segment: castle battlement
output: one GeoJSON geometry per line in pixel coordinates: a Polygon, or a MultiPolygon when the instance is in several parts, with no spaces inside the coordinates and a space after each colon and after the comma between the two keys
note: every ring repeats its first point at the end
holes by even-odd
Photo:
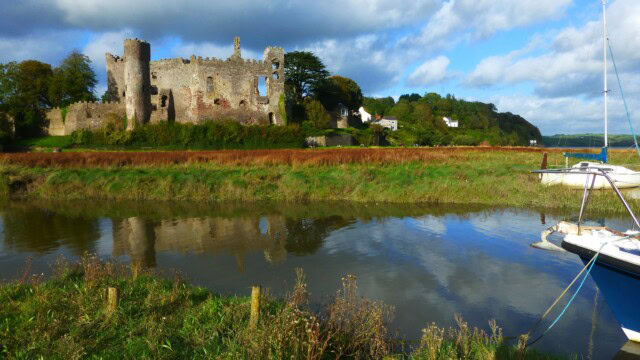
{"type": "Polygon", "coordinates": [[[110,54],[112,53],[106,53],[105,55],[105,59],[108,61],[116,63],[120,62],[122,63],[124,62],[124,58],[119,57],[121,56],[110,54]]]}
{"type": "Polygon", "coordinates": [[[150,44],[147,41],[136,38],[128,38],[124,40],[124,43],[136,43],[148,45],[150,44]]]}

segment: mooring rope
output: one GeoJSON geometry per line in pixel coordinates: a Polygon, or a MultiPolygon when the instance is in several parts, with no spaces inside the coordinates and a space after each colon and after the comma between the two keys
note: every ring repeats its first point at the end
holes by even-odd
{"type": "Polygon", "coordinates": [[[538,337],[534,340],[526,344],[526,346],[530,346],[534,344],[544,337],[555,325],[565,313],[579,292],[596,262],[596,260],[604,247],[612,243],[636,237],[639,234],[628,235],[624,237],[606,242],[603,244],[587,264],[583,268],[567,287],[553,303],[536,323],[527,333],[528,334],[532,333],[555,306],[573,285],[585,270],[587,271],[576,291],[560,313],[547,329],[538,337]]]}

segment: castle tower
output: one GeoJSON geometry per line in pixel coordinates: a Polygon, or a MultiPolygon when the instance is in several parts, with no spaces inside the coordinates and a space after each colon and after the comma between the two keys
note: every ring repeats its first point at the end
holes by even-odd
{"type": "Polygon", "coordinates": [[[136,39],[126,39],[124,42],[124,68],[125,98],[127,121],[127,130],[133,130],[136,125],[145,123],[149,121],[151,112],[150,83],[150,44],[146,42],[136,39]]]}
{"type": "Polygon", "coordinates": [[[234,39],[234,52],[232,56],[234,58],[241,58],[240,38],[241,37],[236,36],[234,39]]]}

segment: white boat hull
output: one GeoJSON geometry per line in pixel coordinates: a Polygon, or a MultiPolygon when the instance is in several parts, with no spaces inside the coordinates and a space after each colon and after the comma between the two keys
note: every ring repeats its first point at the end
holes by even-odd
{"type": "MultiPolygon", "coordinates": [[[[593,168],[606,169],[606,173],[614,182],[617,188],[632,188],[640,186],[640,173],[621,166],[588,162],[581,162],[571,168],[582,171],[582,173],[547,173],[541,174],[541,183],[544,185],[561,185],[573,188],[584,188],[588,176],[592,179],[591,175],[584,174],[584,170],[579,169],[593,168]]],[[[612,185],[602,176],[596,176],[593,189],[610,189],[612,185]]]]}
{"type": "Polygon", "coordinates": [[[632,341],[640,343],[640,332],[635,331],[622,327],[622,329],[625,334],[630,341],[632,341]]]}

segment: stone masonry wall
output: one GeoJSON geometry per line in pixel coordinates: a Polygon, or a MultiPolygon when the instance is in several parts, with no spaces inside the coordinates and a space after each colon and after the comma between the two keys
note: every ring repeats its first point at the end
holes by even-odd
{"type": "Polygon", "coordinates": [[[105,120],[112,115],[120,119],[124,119],[125,113],[125,108],[124,104],[119,102],[105,103],[79,102],[69,106],[64,121],[62,118],[62,113],[60,108],[53,108],[47,114],[47,119],[49,123],[48,132],[49,135],[58,136],[69,135],[74,131],[80,129],[85,129],[94,130],[102,128],[105,124],[105,120]]]}
{"type": "MultiPolygon", "coordinates": [[[[151,122],[168,121],[175,121],[183,123],[198,123],[208,119],[214,119],[229,116],[246,123],[269,123],[283,125],[284,121],[279,113],[278,104],[280,96],[284,93],[284,49],[276,47],[266,47],[261,61],[241,59],[239,48],[239,40],[236,38],[236,52],[229,59],[205,58],[193,56],[189,59],[175,58],[150,62],[151,104],[151,122]],[[264,79],[266,93],[259,93],[259,79],[264,79]]],[[[109,90],[122,96],[126,92],[123,59],[107,53],[107,69],[109,90]]]]}

